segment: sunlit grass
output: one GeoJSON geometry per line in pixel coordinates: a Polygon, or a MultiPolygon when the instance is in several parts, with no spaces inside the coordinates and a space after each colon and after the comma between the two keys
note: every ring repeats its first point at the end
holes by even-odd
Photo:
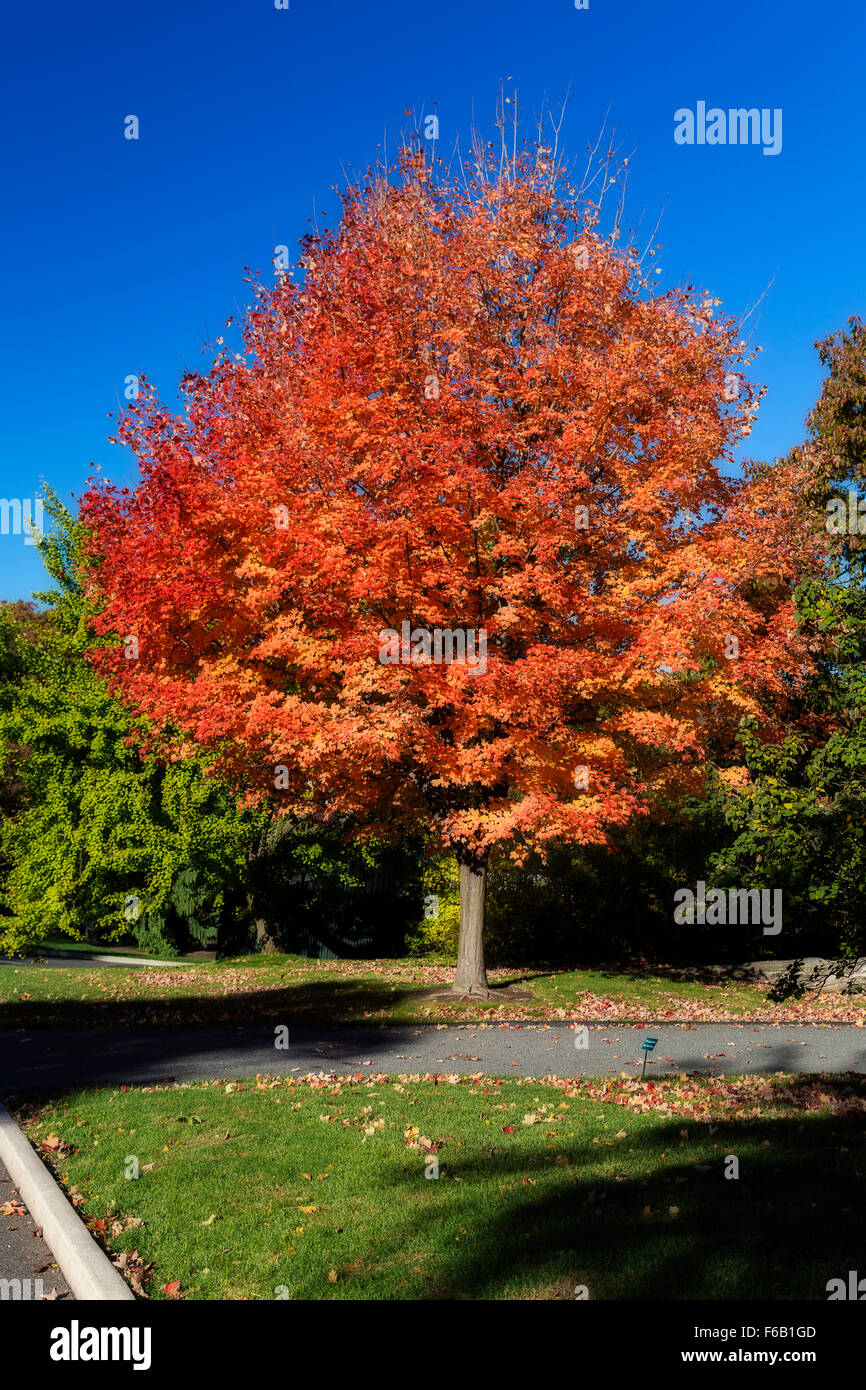
{"type": "Polygon", "coordinates": [[[227,1093],[224,1084],[83,1091],[51,1104],[29,1128],[34,1142],[53,1135],[73,1150],[56,1160],[65,1181],[84,1198],[79,1211],[124,1229],[109,1238],[113,1251],[135,1251],[154,1266],[144,1285],[151,1297],[168,1297],[162,1286],[179,1283],[181,1295],[194,1299],[572,1299],[582,1284],[592,1299],[683,1298],[826,1298],[825,1283],[863,1259],[864,1114],[833,1114],[840,1096],[866,1096],[865,1081],[823,1082],[825,1101],[808,1110],[768,1104],[764,1116],[747,1115],[719,1081],[690,1079],[688,1092],[711,1104],[703,1120],[643,1112],[590,1098],[586,1086],[463,1080],[457,1083],[389,1079],[322,1084],[250,1082],[227,1093]],[[738,1158],[739,1178],[725,1178],[728,1155],[738,1158]],[[132,1157],[139,1163],[139,1179],[126,1178],[132,1157]]]}

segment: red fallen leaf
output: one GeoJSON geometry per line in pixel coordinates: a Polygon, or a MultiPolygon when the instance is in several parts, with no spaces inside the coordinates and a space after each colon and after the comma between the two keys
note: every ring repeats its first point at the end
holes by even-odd
{"type": "Polygon", "coordinates": [[[171,1298],[177,1300],[180,1296],[180,1281],[173,1281],[162,1285],[162,1291],[168,1294],[171,1298]]]}
{"type": "Polygon", "coordinates": [[[57,1150],[63,1148],[63,1141],[58,1135],[48,1135],[42,1142],[42,1147],[53,1150],[57,1150]]]}
{"type": "Polygon", "coordinates": [[[513,1133],[517,1132],[515,1128],[508,1126],[503,1126],[503,1132],[509,1133],[513,1133]]]}
{"type": "Polygon", "coordinates": [[[655,1212],[648,1203],[643,1208],[642,1215],[646,1218],[651,1218],[658,1214],[656,1210],[655,1212]]]}

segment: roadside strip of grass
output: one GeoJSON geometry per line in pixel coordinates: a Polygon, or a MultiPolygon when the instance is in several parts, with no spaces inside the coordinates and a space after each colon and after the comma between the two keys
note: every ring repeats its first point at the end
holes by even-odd
{"type": "Polygon", "coordinates": [[[770,1022],[864,1022],[866,997],[829,995],[776,1005],[768,1003],[766,986],[731,980],[709,983],[678,980],[670,975],[617,971],[491,970],[488,975],[495,994],[490,1000],[468,1003],[446,996],[454,971],[448,964],[392,960],[316,961],[297,956],[264,954],[178,967],[47,968],[12,964],[0,965],[0,1024],[7,1027],[70,1026],[250,1022],[288,1016],[297,1024],[417,1023],[517,1020],[635,1022],[765,1021],[770,1022]]]}
{"type": "Polygon", "coordinates": [[[394,1300],[413,1299],[826,1299],[826,1282],[862,1265],[866,1222],[866,1081],[863,1077],[677,1078],[661,1082],[626,1079],[559,1081],[414,1076],[340,1077],[322,1074],[301,1079],[258,1076],[253,1081],[85,1090],[25,1108],[19,1116],[43,1157],[52,1164],[84,1217],[138,1291],[152,1298],[394,1300]]]}

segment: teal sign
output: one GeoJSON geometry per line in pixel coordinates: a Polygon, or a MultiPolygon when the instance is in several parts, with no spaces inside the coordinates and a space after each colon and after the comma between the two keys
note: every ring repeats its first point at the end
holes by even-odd
{"type": "Polygon", "coordinates": [[[645,1076],[646,1063],[649,1055],[659,1042],[657,1037],[648,1036],[642,1045],[642,1050],[644,1054],[642,1073],[642,1077],[645,1076]]]}

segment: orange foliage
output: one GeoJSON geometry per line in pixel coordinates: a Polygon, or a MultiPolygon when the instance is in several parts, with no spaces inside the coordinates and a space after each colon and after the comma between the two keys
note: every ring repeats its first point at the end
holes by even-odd
{"type": "Polygon", "coordinates": [[[698,785],[708,750],[728,748],[739,719],[784,701],[809,661],[796,633],[790,584],[818,551],[793,502],[800,483],[793,464],[740,484],[719,472],[755,416],[756,398],[735,323],[718,319],[688,291],[654,292],[634,251],[616,249],[541,151],[502,176],[491,164],[452,182],[407,149],[395,183],[374,177],[346,192],[340,228],[304,241],[303,284],[281,274],[273,288],[258,287],[243,325],[244,353],[219,352],[209,374],[185,378],[185,411],[175,417],[147,390],[119,422],[118,437],[138,455],[142,480],[133,492],[94,485],[83,508],[94,534],[93,596],[102,604],[101,630],[139,639],[137,660],[113,650],[98,657],[123,695],[169,737],[217,750],[222,770],[254,797],[324,820],[348,812],[378,831],[430,826],[444,846],[482,852],[495,842],[595,841],[650,805],[655,792],[698,785]],[[483,630],[488,645],[483,670],[458,660],[381,663],[382,632],[420,629],[483,630]]]}

